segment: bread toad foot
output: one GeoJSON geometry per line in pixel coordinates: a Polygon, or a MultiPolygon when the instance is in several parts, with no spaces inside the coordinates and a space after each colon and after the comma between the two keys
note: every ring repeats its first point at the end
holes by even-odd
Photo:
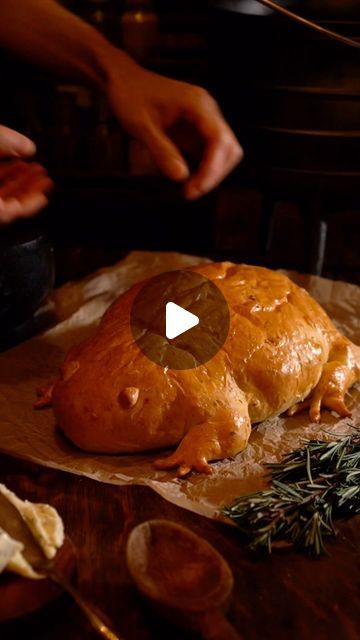
{"type": "Polygon", "coordinates": [[[347,391],[359,378],[359,367],[357,363],[359,348],[354,345],[351,345],[341,337],[334,344],[329,355],[329,361],[325,364],[319,381],[310,395],[305,401],[297,403],[290,408],[287,413],[290,416],[296,415],[309,407],[309,415],[311,420],[316,423],[320,422],[321,416],[321,408],[323,407],[336,412],[341,418],[350,417],[351,413],[345,403],[345,395],[347,391]]]}
{"type": "Polygon", "coordinates": [[[154,464],[155,468],[165,470],[175,468],[177,468],[177,477],[183,477],[187,475],[192,471],[196,471],[200,473],[211,474],[212,471],[210,466],[207,462],[206,457],[199,452],[186,451],[186,447],[179,447],[176,452],[169,456],[169,457],[156,460],[154,464]]]}
{"type": "Polygon", "coordinates": [[[247,408],[243,404],[242,415],[233,416],[218,422],[207,422],[193,426],[183,438],[175,452],[169,456],[155,461],[154,466],[158,469],[168,469],[177,468],[177,476],[182,477],[193,471],[202,473],[211,474],[212,470],[208,462],[225,458],[232,457],[245,448],[251,429],[247,408]]]}

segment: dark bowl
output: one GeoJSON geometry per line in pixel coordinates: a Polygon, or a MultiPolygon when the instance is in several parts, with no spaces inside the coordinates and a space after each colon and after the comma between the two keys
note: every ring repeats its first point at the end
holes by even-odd
{"type": "Polygon", "coordinates": [[[49,241],[43,234],[32,231],[20,231],[15,228],[0,232],[0,349],[10,345],[15,341],[26,338],[32,333],[34,321],[34,315],[46,299],[54,284],[54,266],[53,249],[49,241]]]}

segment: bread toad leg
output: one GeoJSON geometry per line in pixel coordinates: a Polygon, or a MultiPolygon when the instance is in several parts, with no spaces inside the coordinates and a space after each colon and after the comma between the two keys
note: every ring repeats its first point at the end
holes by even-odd
{"type": "Polygon", "coordinates": [[[33,407],[36,409],[51,407],[52,403],[52,397],[53,391],[58,379],[56,379],[46,387],[42,387],[37,389],[38,400],[34,403],[33,407]]]}
{"type": "Polygon", "coordinates": [[[352,414],[348,409],[345,403],[345,395],[348,389],[356,382],[360,380],[360,347],[353,344],[344,337],[339,336],[332,345],[329,356],[329,360],[324,366],[320,380],[308,398],[303,402],[298,403],[288,410],[288,415],[292,416],[300,412],[306,408],[309,408],[310,419],[315,422],[319,422],[321,418],[321,408],[324,407],[334,411],[342,417],[348,417],[352,414]]]}
{"type": "Polygon", "coordinates": [[[177,468],[177,477],[183,477],[193,470],[207,474],[211,473],[210,461],[234,456],[245,448],[251,431],[251,426],[247,406],[244,402],[235,416],[224,416],[218,415],[213,419],[191,427],[182,440],[173,454],[166,458],[157,460],[154,464],[157,469],[166,469],[177,468]]]}

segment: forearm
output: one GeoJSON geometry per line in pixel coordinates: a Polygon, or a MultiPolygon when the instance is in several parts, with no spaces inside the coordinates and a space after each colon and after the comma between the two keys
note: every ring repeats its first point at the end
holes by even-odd
{"type": "Polygon", "coordinates": [[[132,63],[126,54],[117,49],[92,27],[53,0],[0,0],[0,46],[5,47],[30,61],[65,75],[78,78],[102,88],[106,88],[108,68],[115,53],[118,59],[120,74],[122,63],[126,66],[132,63]]]}

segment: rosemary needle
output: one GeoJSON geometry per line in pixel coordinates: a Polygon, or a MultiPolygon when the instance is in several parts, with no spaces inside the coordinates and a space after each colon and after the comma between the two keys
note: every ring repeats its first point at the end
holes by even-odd
{"type": "Polygon", "coordinates": [[[292,545],[316,557],[327,553],[323,539],[337,535],[333,520],[353,516],[360,513],[360,429],[354,428],[352,435],[337,437],[330,441],[313,440],[308,442],[302,447],[284,456],[282,462],[266,464],[270,485],[268,489],[239,497],[230,505],[223,509],[223,513],[234,521],[250,541],[251,548],[257,550],[264,549],[270,554],[274,546],[292,545]]]}

